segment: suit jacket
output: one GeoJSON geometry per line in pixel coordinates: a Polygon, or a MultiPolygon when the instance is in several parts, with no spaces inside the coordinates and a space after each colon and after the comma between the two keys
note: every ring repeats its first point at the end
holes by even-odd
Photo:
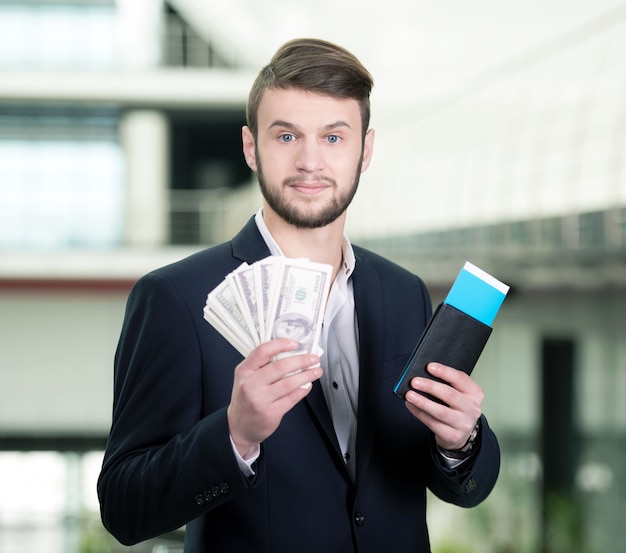
{"type": "Polygon", "coordinates": [[[370,251],[354,246],[357,261],[353,277],[360,346],[360,379],[355,483],[348,477],[320,385],[317,381],[309,395],[285,415],[277,431],[263,443],[253,478],[246,478],[239,470],[229,438],[226,409],[230,399],[234,368],[243,358],[202,317],[207,294],[244,261],[252,263],[270,254],[252,218],[232,241],[201,252],[142,277],[131,290],[115,361],[113,421],[98,486],[103,523],[118,540],[129,545],[186,525],[185,552],[377,552],[430,552],[426,520],[426,487],[442,499],[465,507],[476,505],[488,495],[497,480],[500,448],[484,417],[476,455],[457,470],[446,469],[435,449],[432,433],[410,414],[392,390],[431,314],[431,302],[421,279],[370,251]]]}

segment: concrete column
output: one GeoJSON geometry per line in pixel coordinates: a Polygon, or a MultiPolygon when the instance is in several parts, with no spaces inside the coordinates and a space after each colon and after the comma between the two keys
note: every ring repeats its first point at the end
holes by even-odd
{"type": "Polygon", "coordinates": [[[117,8],[117,25],[121,65],[127,69],[143,69],[157,66],[161,58],[163,0],[116,0],[117,8]]]}
{"type": "Polygon", "coordinates": [[[82,488],[82,476],[81,457],[79,453],[75,452],[66,452],[64,456],[66,463],[66,495],[65,518],[65,551],[79,551],[81,532],[81,520],[83,513],[82,488]]]}
{"type": "Polygon", "coordinates": [[[161,112],[149,110],[137,110],[129,112],[123,116],[120,127],[121,142],[126,156],[127,196],[125,234],[125,242],[132,246],[161,246],[169,241],[169,199],[168,190],[169,150],[168,146],[169,138],[167,119],[161,112]]]}

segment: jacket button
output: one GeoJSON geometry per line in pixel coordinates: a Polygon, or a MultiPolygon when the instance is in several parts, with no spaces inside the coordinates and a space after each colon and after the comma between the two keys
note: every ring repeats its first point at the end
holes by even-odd
{"type": "Polygon", "coordinates": [[[197,505],[200,506],[204,505],[205,501],[205,500],[202,494],[199,494],[195,496],[195,500],[197,505]]]}
{"type": "Polygon", "coordinates": [[[229,485],[226,483],[224,483],[220,485],[220,491],[222,495],[228,494],[229,492],[229,485]]]}
{"type": "Polygon", "coordinates": [[[354,518],[355,524],[358,526],[363,526],[365,521],[365,517],[361,512],[357,512],[356,514],[355,512],[354,518]]]}
{"type": "Polygon", "coordinates": [[[472,492],[477,486],[478,485],[475,479],[473,477],[469,479],[469,480],[465,485],[465,491],[468,493],[472,492]]]}

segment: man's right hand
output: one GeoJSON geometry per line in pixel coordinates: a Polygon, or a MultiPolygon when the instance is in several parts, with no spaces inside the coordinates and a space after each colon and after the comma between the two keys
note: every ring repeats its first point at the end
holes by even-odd
{"type": "Polygon", "coordinates": [[[245,459],[256,447],[276,430],[285,414],[310,392],[312,382],[320,378],[322,374],[318,356],[313,354],[303,354],[288,356],[272,361],[276,355],[298,349],[298,342],[287,339],[276,339],[257,346],[235,369],[231,399],[227,412],[230,435],[240,455],[245,459]]]}

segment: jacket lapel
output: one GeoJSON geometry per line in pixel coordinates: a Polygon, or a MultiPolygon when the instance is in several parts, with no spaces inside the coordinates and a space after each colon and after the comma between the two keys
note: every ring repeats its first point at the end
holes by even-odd
{"type": "MultiPolygon", "coordinates": [[[[253,216],[237,235],[231,240],[233,256],[245,262],[252,263],[270,255],[269,250],[258,229],[253,216]]],[[[317,422],[322,432],[327,438],[331,448],[335,450],[338,458],[341,459],[341,452],[335,434],[331,416],[320,383],[315,382],[311,391],[304,400],[310,412],[317,422]]]]}
{"type": "Polygon", "coordinates": [[[383,322],[382,317],[383,312],[381,287],[378,273],[361,260],[357,252],[357,262],[353,279],[356,310],[359,334],[359,399],[357,420],[356,469],[356,482],[357,486],[364,476],[370,457],[374,440],[375,426],[374,422],[377,418],[378,402],[376,367],[382,366],[384,346],[381,342],[383,322]]]}
{"type": "MultiPolygon", "coordinates": [[[[381,317],[382,309],[379,278],[376,272],[363,262],[359,263],[359,257],[357,253],[357,262],[353,278],[360,347],[359,357],[360,373],[358,419],[357,442],[357,482],[364,473],[367,462],[371,453],[376,404],[375,375],[374,367],[379,366],[381,357],[379,338],[382,334],[381,327],[381,317]]],[[[235,258],[251,263],[271,255],[252,217],[242,229],[232,240],[232,251],[235,258]]],[[[327,439],[330,447],[334,450],[338,460],[343,464],[341,451],[335,434],[331,416],[320,383],[315,382],[311,391],[304,400],[307,407],[327,439]]]]}
{"type": "MultiPolygon", "coordinates": [[[[365,263],[361,262],[357,253],[357,262],[353,278],[356,311],[359,335],[359,398],[357,422],[356,467],[356,486],[361,481],[365,473],[370,457],[374,440],[376,414],[378,410],[376,368],[381,366],[383,357],[383,348],[379,339],[383,335],[382,328],[382,298],[378,274],[365,263]]],[[[347,478],[349,473],[343,464],[342,455],[335,433],[330,413],[320,383],[315,382],[311,391],[304,400],[334,450],[338,460],[344,468],[347,478]]]]}
{"type": "Polygon", "coordinates": [[[316,420],[321,430],[338,459],[343,463],[341,450],[335,433],[332,420],[320,382],[317,381],[313,383],[313,387],[311,391],[304,400],[312,415],[316,420]]]}
{"type": "Polygon", "coordinates": [[[232,238],[231,243],[233,257],[242,261],[253,263],[270,255],[269,249],[259,231],[253,215],[249,220],[245,226],[241,229],[239,233],[232,238]]]}

